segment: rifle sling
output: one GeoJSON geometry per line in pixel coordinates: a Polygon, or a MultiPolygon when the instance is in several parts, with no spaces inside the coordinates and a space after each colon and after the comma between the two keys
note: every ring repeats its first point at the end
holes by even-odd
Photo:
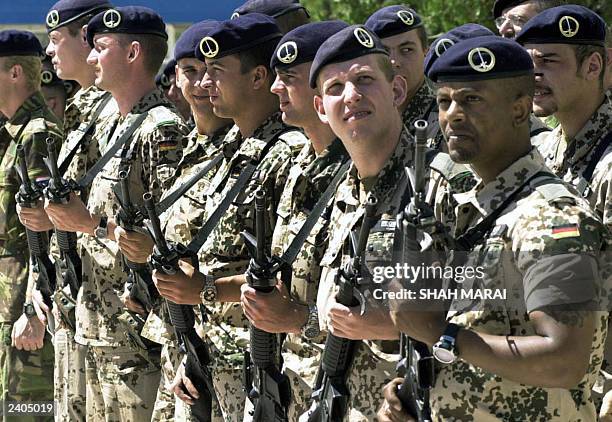
{"type": "Polygon", "coordinates": [[[112,97],[109,92],[105,92],[101,101],[95,110],[90,119],[88,123],[82,131],[80,136],[73,147],[63,161],[58,166],[60,176],[64,175],[77,151],[83,142],[86,136],[90,131],[92,129],[101,113],[112,97]]]}
{"type": "Polygon", "coordinates": [[[88,186],[107,163],[115,154],[131,137],[148,115],[148,111],[138,115],[131,124],[98,161],[92,167],[83,178],[78,181],[78,185],[83,188],[88,186]]]}
{"type": "MultiPolygon", "coordinates": [[[[586,183],[585,187],[589,185],[592,179],[596,166],[599,162],[607,148],[611,144],[612,140],[612,132],[609,132],[601,142],[597,145],[595,150],[587,167],[583,173],[582,176],[586,183]]],[[[584,194],[585,189],[582,189],[581,194],[584,194]]]]}
{"type": "Polygon", "coordinates": [[[156,208],[157,214],[160,215],[181,197],[205,175],[220,163],[223,157],[223,153],[220,153],[212,159],[209,163],[197,172],[183,184],[169,194],[163,199],[161,201],[156,208]]]}
{"type": "Polygon", "coordinates": [[[338,185],[343,176],[345,176],[352,161],[349,158],[337,171],[332,180],[315,205],[302,226],[292,241],[279,260],[284,265],[290,267],[301,250],[304,243],[335,192],[338,185]]]}

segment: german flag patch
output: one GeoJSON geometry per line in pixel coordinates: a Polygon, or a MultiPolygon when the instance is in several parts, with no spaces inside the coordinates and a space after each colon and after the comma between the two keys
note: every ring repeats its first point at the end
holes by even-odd
{"type": "Polygon", "coordinates": [[[577,224],[564,224],[566,225],[552,226],[552,237],[555,239],[560,239],[574,237],[579,237],[580,235],[579,228],[577,224]]]}
{"type": "Polygon", "coordinates": [[[158,146],[160,151],[166,151],[173,150],[177,148],[177,143],[173,141],[162,141],[164,142],[159,142],[158,146]]]}

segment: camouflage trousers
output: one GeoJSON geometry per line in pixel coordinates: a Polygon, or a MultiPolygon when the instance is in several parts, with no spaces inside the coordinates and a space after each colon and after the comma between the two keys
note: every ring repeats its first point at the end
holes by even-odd
{"type": "Polygon", "coordinates": [[[161,371],[161,376],[154,407],[153,414],[151,421],[156,422],[171,421],[175,420],[175,397],[170,388],[174,380],[178,366],[179,366],[183,357],[178,348],[165,344],[162,346],[160,359],[161,371]]]}
{"type": "Polygon", "coordinates": [[[87,398],[86,403],[87,421],[103,421],[107,422],[122,421],[149,421],[152,415],[156,395],[160,380],[160,370],[158,365],[159,355],[150,354],[145,357],[128,347],[112,347],[88,346],[86,361],[86,386],[87,398]]]}
{"type": "MultiPolygon", "coordinates": [[[[36,351],[30,351],[18,350],[11,346],[11,339],[12,323],[0,323],[1,342],[0,347],[0,362],[1,374],[0,383],[2,390],[2,398],[3,403],[10,401],[18,402],[47,401],[53,400],[53,347],[50,336],[46,335],[43,348],[36,351]]],[[[9,417],[3,416],[3,421],[52,421],[54,417],[9,417]]]]}
{"type": "Polygon", "coordinates": [[[87,347],[78,343],[74,340],[74,332],[68,328],[58,328],[54,335],[55,363],[54,379],[55,383],[54,393],[57,409],[57,414],[56,421],[86,421],[86,381],[85,372],[87,347]]]}

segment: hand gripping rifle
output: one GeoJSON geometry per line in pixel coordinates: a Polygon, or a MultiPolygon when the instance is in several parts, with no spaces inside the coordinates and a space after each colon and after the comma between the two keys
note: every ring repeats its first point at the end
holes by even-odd
{"type": "MultiPolygon", "coordinates": [[[[328,332],[326,340],[321,363],[313,396],[315,402],[314,407],[308,414],[308,422],[341,422],[348,410],[349,393],[346,381],[358,342],[333,335],[328,332]]],[[[350,237],[351,249],[351,259],[339,272],[336,279],[339,289],[335,299],[340,304],[350,307],[361,305],[363,313],[364,299],[357,288],[366,282],[365,257],[365,251],[370,230],[375,220],[377,201],[375,197],[369,196],[365,208],[365,214],[357,240],[352,232],[350,237]]]]}
{"type": "MultiPolygon", "coordinates": [[[[136,263],[129,260],[124,256],[124,262],[129,272],[127,285],[130,299],[136,300],[143,306],[147,313],[156,307],[160,301],[160,296],[152,280],[150,268],[146,263],[136,263]]],[[[120,226],[127,230],[132,231],[139,230],[143,227],[144,221],[144,215],[136,205],[132,203],[129,190],[128,171],[121,171],[119,174],[119,184],[113,188],[115,194],[120,204],[120,210],[117,216],[117,221],[120,226]]]]}
{"type": "MultiPolygon", "coordinates": [[[[250,357],[245,358],[245,387],[248,397],[254,404],[253,421],[278,422],[288,421],[287,413],[290,400],[290,384],[286,375],[279,370],[280,354],[279,336],[274,333],[269,333],[250,325],[250,357]],[[251,360],[254,367],[255,386],[252,385],[251,369],[251,360]]],[[[280,270],[281,265],[272,261],[266,253],[266,226],[265,222],[266,204],[266,198],[264,189],[260,189],[255,192],[255,219],[256,239],[246,232],[241,233],[252,258],[247,271],[247,280],[249,285],[259,292],[264,293],[271,293],[277,284],[276,273],[280,270]]]]}
{"type": "MultiPolygon", "coordinates": [[[[418,120],[413,123],[415,127],[415,141],[414,168],[407,169],[408,176],[412,191],[411,201],[402,212],[398,214],[396,228],[400,230],[401,253],[400,262],[417,266],[421,264],[422,250],[428,248],[422,246],[418,238],[418,229],[430,235],[425,243],[431,243],[433,238],[445,232],[440,223],[436,221],[432,208],[425,201],[427,182],[426,171],[427,129],[428,123],[424,120],[418,120]]],[[[397,393],[403,407],[420,421],[431,421],[429,401],[429,392],[435,382],[433,357],[426,344],[414,340],[401,333],[400,345],[401,359],[398,365],[398,373],[404,380],[397,393]]]]}
{"type": "MultiPolygon", "coordinates": [[[[185,374],[193,383],[200,395],[191,408],[193,417],[200,422],[210,421],[212,417],[212,401],[217,399],[214,390],[210,368],[212,363],[211,354],[207,345],[199,336],[195,329],[195,315],[192,305],[179,305],[167,300],[171,323],[175,328],[180,345],[181,351],[187,355],[185,367],[185,374]]],[[[168,245],[163,235],[153,198],[149,192],[143,196],[145,206],[149,219],[147,227],[151,232],[156,245],[150,260],[154,268],[167,274],[175,274],[179,269],[179,260],[183,258],[189,258],[196,271],[199,267],[197,254],[181,244],[168,245]]]]}
{"type": "MultiPolygon", "coordinates": [[[[34,272],[38,274],[36,282],[37,288],[41,293],[43,299],[49,310],[47,313],[47,322],[48,328],[51,333],[55,332],[55,322],[54,317],[51,312],[53,305],[53,301],[52,296],[56,287],[56,274],[54,270],[54,266],[49,257],[49,240],[47,232],[36,232],[26,228],[26,232],[27,240],[34,272]]],[[[28,173],[26,160],[25,151],[22,145],[17,145],[17,151],[18,165],[16,169],[21,182],[20,190],[16,195],[16,201],[21,207],[28,208],[32,208],[36,207],[43,196],[43,192],[41,188],[30,180],[28,173]]]]}
{"type": "MultiPolygon", "coordinates": [[[[69,286],[72,298],[76,298],[80,287],[82,283],[82,263],[77,248],[77,236],[75,232],[69,232],[55,229],[56,237],[60,251],[60,258],[56,263],[56,269],[58,276],[62,282],[62,286],[69,286]]],[[[48,168],[51,175],[48,186],[45,190],[45,194],[50,203],[65,204],[69,202],[71,192],[77,189],[74,183],[63,179],[59,173],[55,146],[55,142],[51,137],[46,140],[48,156],[43,159],[48,168]]]]}

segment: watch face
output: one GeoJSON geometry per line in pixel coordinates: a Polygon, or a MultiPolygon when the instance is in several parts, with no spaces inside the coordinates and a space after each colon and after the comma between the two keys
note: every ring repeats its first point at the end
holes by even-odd
{"type": "Polygon", "coordinates": [[[95,231],[95,237],[102,239],[106,238],[107,233],[106,229],[98,227],[95,231]]]}
{"type": "Polygon", "coordinates": [[[320,334],[320,329],[319,331],[318,327],[310,326],[311,327],[306,327],[304,330],[304,336],[309,339],[312,339],[316,337],[320,334]]]}
{"type": "Polygon", "coordinates": [[[203,296],[206,302],[214,302],[216,298],[216,292],[214,288],[205,288],[203,292],[203,296]]]}
{"type": "Polygon", "coordinates": [[[433,354],[436,359],[441,362],[446,364],[454,362],[456,358],[455,354],[453,352],[438,346],[434,346],[433,350],[433,354]]]}

